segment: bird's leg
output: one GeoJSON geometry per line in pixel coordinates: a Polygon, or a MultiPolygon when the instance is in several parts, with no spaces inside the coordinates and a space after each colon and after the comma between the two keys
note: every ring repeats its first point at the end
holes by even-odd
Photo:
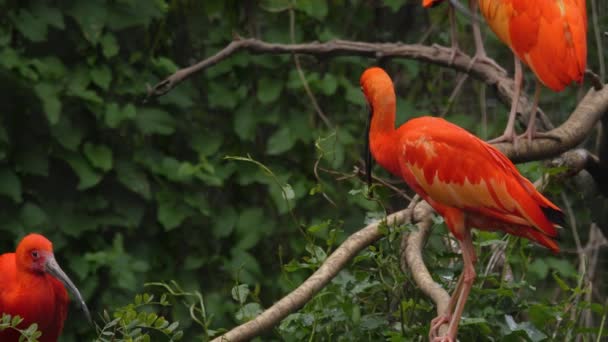
{"type": "Polygon", "coordinates": [[[447,307],[444,313],[439,315],[431,321],[431,326],[429,332],[429,340],[431,341],[439,336],[439,330],[442,325],[450,322],[451,316],[461,291],[462,283],[463,283],[464,273],[461,273],[454,289],[451,297],[447,307]]]}
{"type": "Polygon", "coordinates": [[[462,54],[459,48],[457,37],[457,31],[455,15],[455,10],[451,3],[448,7],[448,13],[450,26],[451,40],[451,48],[452,50],[449,64],[452,65],[457,54],[462,54]]]}
{"type": "Polygon", "coordinates": [[[532,108],[530,114],[528,125],[526,131],[519,137],[526,137],[530,141],[535,138],[545,138],[554,139],[560,141],[560,137],[550,133],[542,132],[537,132],[535,127],[536,123],[536,117],[538,109],[538,105],[541,93],[542,85],[538,77],[536,80],[535,91],[534,95],[532,108]]]}
{"type": "Polygon", "coordinates": [[[458,327],[466,302],[476,275],[474,264],[476,260],[475,252],[472,242],[471,234],[469,229],[465,229],[462,240],[459,240],[461,247],[463,257],[464,265],[462,277],[462,283],[460,292],[456,306],[450,321],[447,334],[444,336],[436,337],[431,341],[436,342],[452,342],[456,341],[458,327]]]}
{"type": "Polygon", "coordinates": [[[488,64],[498,69],[502,73],[506,75],[507,73],[505,69],[500,66],[497,62],[487,56],[483,42],[481,34],[480,25],[477,14],[478,4],[478,0],[469,0],[469,4],[472,15],[473,15],[472,24],[473,33],[476,51],[474,56],[468,66],[467,70],[469,70],[475,62],[479,62],[488,64]]]}
{"type": "Polygon", "coordinates": [[[489,143],[512,142],[516,149],[517,142],[517,138],[514,127],[517,113],[517,108],[519,103],[519,99],[521,91],[523,78],[523,74],[521,62],[514,53],[515,66],[514,85],[515,88],[508,120],[507,125],[503,134],[496,138],[489,141],[489,143]]]}

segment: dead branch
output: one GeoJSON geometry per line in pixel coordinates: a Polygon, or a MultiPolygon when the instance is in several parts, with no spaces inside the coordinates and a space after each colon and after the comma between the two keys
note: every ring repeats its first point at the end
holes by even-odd
{"type": "MultiPolygon", "coordinates": [[[[214,55],[194,65],[179,70],[148,90],[148,97],[156,97],[164,95],[184,80],[205,69],[218,63],[239,51],[248,51],[252,53],[283,54],[304,54],[320,57],[328,57],[344,55],[353,55],[374,58],[403,58],[419,60],[464,72],[489,85],[496,87],[501,99],[506,103],[510,103],[514,95],[514,81],[490,64],[476,62],[470,66],[471,58],[464,54],[458,54],[451,63],[451,49],[437,45],[429,46],[414,44],[390,43],[374,43],[340,40],[334,40],[322,43],[317,42],[297,44],[274,44],[255,39],[244,39],[236,36],[231,43],[214,55]]],[[[590,130],[608,109],[608,86],[598,90],[591,89],[579,104],[566,122],[551,131],[560,140],[536,139],[532,141],[521,140],[516,151],[512,144],[504,143],[496,146],[515,162],[520,162],[554,157],[579,144],[587,137],[590,130]]],[[[526,116],[531,103],[525,96],[521,96],[518,108],[526,116]]],[[[553,128],[546,122],[540,122],[545,129],[553,128]]]]}
{"type": "MultiPolygon", "coordinates": [[[[379,230],[380,221],[367,226],[349,237],[330,255],[319,269],[297,288],[252,320],[238,326],[213,340],[214,342],[227,341],[244,341],[259,335],[277,324],[288,315],[301,307],[306,303],[337,275],[354,256],[382,236],[379,230]]],[[[420,220],[426,222],[432,211],[426,202],[418,202],[412,201],[408,208],[387,216],[386,220],[387,224],[402,224],[410,221],[414,215],[420,220]]],[[[414,273],[429,273],[421,259],[421,253],[418,251],[419,259],[414,263],[421,266],[409,266],[414,273]],[[417,268],[424,266],[424,270],[417,268]]],[[[447,299],[438,297],[438,307],[444,308],[449,300],[449,295],[447,299]]]]}

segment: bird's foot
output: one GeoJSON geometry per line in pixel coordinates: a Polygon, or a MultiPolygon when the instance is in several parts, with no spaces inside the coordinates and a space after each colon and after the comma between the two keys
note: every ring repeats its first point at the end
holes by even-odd
{"type": "Polygon", "coordinates": [[[507,71],[502,67],[495,61],[489,57],[484,53],[479,53],[478,51],[473,57],[469,63],[468,67],[467,68],[467,72],[470,71],[470,70],[475,63],[480,63],[489,65],[495,68],[502,74],[507,75],[507,71]]]}
{"type": "Polygon", "coordinates": [[[517,143],[521,136],[517,136],[514,132],[505,132],[500,136],[496,138],[487,141],[487,143],[491,144],[495,144],[505,142],[512,143],[516,149],[517,147],[517,143]]]}
{"type": "Polygon", "coordinates": [[[431,341],[435,341],[435,339],[439,338],[439,330],[441,326],[445,324],[450,322],[450,315],[446,314],[443,314],[438,316],[431,321],[431,326],[429,332],[429,340],[431,341]]]}
{"type": "Polygon", "coordinates": [[[523,134],[517,137],[516,138],[516,139],[525,138],[530,142],[534,139],[538,138],[551,139],[556,141],[559,142],[562,140],[560,136],[554,133],[548,132],[539,132],[534,129],[527,129],[523,134]]]}

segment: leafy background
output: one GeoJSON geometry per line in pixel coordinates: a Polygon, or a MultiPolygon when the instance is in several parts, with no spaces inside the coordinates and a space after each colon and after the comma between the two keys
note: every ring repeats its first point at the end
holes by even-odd
{"type": "MultiPolygon", "coordinates": [[[[407,200],[386,187],[376,187],[373,201],[365,196],[366,188],[352,168],[361,165],[366,110],[357,80],[362,71],[379,61],[352,56],[323,59],[301,56],[302,72],[331,126],[321,121],[305,92],[292,56],[236,54],[189,80],[159,99],[144,101],[147,88],[178,69],[218,52],[235,34],[281,43],[342,39],[450,45],[445,6],[425,11],[418,1],[333,0],[197,1],[125,0],[105,1],[0,1],[0,62],[0,251],[10,251],[26,232],[41,232],[53,241],[58,260],[82,291],[100,327],[115,317],[133,318],[129,309],[158,313],[180,324],[186,340],[209,337],[253,316],[302,282],[340,241],[366,223],[405,206],[407,200]],[[144,289],[144,283],[175,280],[180,290],[168,295],[174,305],[145,306],[150,297],[133,301],[134,295],[145,291],[170,292],[163,285],[144,289]],[[175,293],[203,294],[204,324],[197,324],[175,293]],[[290,38],[290,13],[295,20],[290,38]]],[[[488,261],[492,246],[506,246],[506,259],[513,275],[509,281],[497,268],[477,281],[460,334],[464,340],[562,339],[580,332],[597,332],[606,313],[605,251],[600,255],[591,299],[581,300],[589,280],[580,270],[570,229],[566,229],[561,244],[566,252],[555,256],[524,241],[491,233],[477,233],[482,266],[488,261]],[[577,320],[587,310],[593,310],[594,328],[586,328],[577,320]]],[[[291,316],[263,339],[299,340],[305,338],[325,340],[380,339],[403,341],[426,334],[435,308],[399,268],[399,233],[412,227],[387,227],[386,237],[365,251],[305,308],[291,316]]],[[[475,81],[467,81],[461,94],[449,102],[458,74],[451,70],[409,60],[382,60],[382,64],[396,80],[399,123],[418,115],[447,113],[447,118],[484,138],[498,135],[504,127],[508,108],[498,101],[494,91],[475,81]],[[480,101],[483,97],[488,118],[481,121],[480,101]]],[[[561,207],[568,198],[582,241],[586,242],[591,222],[606,222],[604,198],[583,195],[569,179],[552,181],[549,194],[561,207]]],[[[458,256],[444,246],[445,229],[439,219],[424,254],[432,273],[446,286],[461,271],[458,256]]],[[[544,90],[541,105],[555,122],[562,122],[572,110],[584,90],[571,87],[558,95],[544,90]]],[[[61,341],[79,341],[105,335],[90,328],[73,306],[61,341]]],[[[484,27],[487,50],[501,64],[512,71],[511,52],[484,27]]],[[[462,50],[474,51],[467,18],[457,16],[462,50]]],[[[530,179],[537,179],[546,168],[536,161],[520,168],[530,179]]],[[[597,48],[590,25],[589,67],[598,71],[597,48]]],[[[598,2],[599,27],[608,25],[607,3],[598,2]]],[[[154,341],[163,334],[145,328],[134,335],[150,333],[154,341]]],[[[531,94],[533,74],[526,72],[526,91],[531,94]]],[[[377,167],[376,175],[389,177],[377,167]]]]}

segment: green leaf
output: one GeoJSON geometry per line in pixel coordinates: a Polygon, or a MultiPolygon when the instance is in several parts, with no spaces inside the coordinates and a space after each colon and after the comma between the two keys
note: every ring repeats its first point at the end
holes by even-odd
{"type": "Polygon", "coordinates": [[[64,19],[61,10],[55,7],[51,7],[47,6],[44,2],[37,2],[32,5],[31,10],[33,15],[41,21],[58,29],[63,30],[65,29],[64,19]]]}
{"type": "Polygon", "coordinates": [[[249,303],[240,308],[236,314],[236,319],[241,322],[249,321],[250,320],[258,316],[262,311],[262,307],[257,303],[249,303]]]}
{"type": "Polygon", "coordinates": [[[383,0],[384,5],[390,8],[392,12],[397,12],[406,2],[406,0],[383,0]]]}
{"type": "Polygon", "coordinates": [[[238,215],[234,208],[230,206],[223,206],[215,217],[215,221],[213,225],[213,235],[218,238],[224,238],[229,236],[233,231],[237,221],[238,215]]]}
{"type": "Polygon", "coordinates": [[[250,292],[249,288],[247,284],[239,284],[241,285],[234,286],[231,291],[232,297],[235,301],[237,301],[241,305],[245,303],[250,292]]]}
{"type": "Polygon", "coordinates": [[[22,193],[21,182],[19,178],[15,173],[15,172],[5,167],[0,168],[0,194],[10,198],[16,203],[20,203],[22,200],[22,193]]]}
{"type": "Polygon", "coordinates": [[[59,89],[57,85],[46,83],[39,83],[34,86],[34,90],[39,98],[42,102],[44,112],[51,125],[54,125],[58,123],[60,117],[62,106],[61,102],[58,97],[59,89]]]}
{"type": "Polygon", "coordinates": [[[114,35],[109,33],[105,33],[102,37],[100,41],[101,46],[103,55],[107,58],[109,58],[113,57],[117,55],[120,49],[120,48],[116,39],[114,35]]]}
{"type": "Polygon", "coordinates": [[[261,103],[266,104],[276,101],[281,93],[283,86],[284,82],[277,78],[262,77],[257,84],[257,98],[261,103]]]}
{"type": "Polygon", "coordinates": [[[30,202],[26,202],[20,211],[20,218],[24,225],[28,228],[34,228],[39,226],[48,221],[48,218],[45,212],[37,205],[30,202]]]}
{"type": "Polygon", "coordinates": [[[192,215],[192,209],[191,209],[179,201],[177,196],[167,191],[157,193],[157,198],[158,206],[157,217],[158,221],[163,225],[166,231],[172,230],[179,226],[187,218],[192,215]]]}
{"type": "Polygon", "coordinates": [[[271,155],[277,155],[289,150],[295,145],[296,139],[289,128],[285,126],[278,130],[269,138],[267,143],[266,152],[271,155]]]}
{"type": "Polygon", "coordinates": [[[9,13],[9,17],[17,29],[22,35],[28,39],[33,42],[41,42],[45,40],[47,35],[47,24],[43,21],[36,17],[29,11],[24,9],[20,9],[16,14],[13,12],[9,13]]]}
{"type": "Polygon", "coordinates": [[[85,155],[89,161],[93,166],[98,168],[104,171],[109,171],[112,167],[112,150],[104,145],[97,145],[87,142],[84,146],[84,151],[85,155]]]}
{"type": "Polygon", "coordinates": [[[316,19],[321,20],[326,17],[328,12],[327,1],[323,0],[299,0],[295,2],[295,7],[296,9],[304,12],[310,16],[316,19]]]}
{"type": "Polygon", "coordinates": [[[70,118],[66,116],[62,116],[55,126],[51,126],[51,132],[53,136],[61,145],[67,149],[72,151],[76,151],[82,140],[84,135],[83,131],[80,127],[73,124],[70,118]]]}
{"type": "Polygon", "coordinates": [[[549,337],[535,327],[529,322],[524,322],[519,324],[515,322],[515,321],[511,315],[505,315],[505,320],[509,329],[512,331],[524,331],[532,342],[538,342],[543,340],[549,337]]]}
{"type": "Polygon", "coordinates": [[[166,112],[157,108],[140,108],[135,119],[136,124],[141,132],[146,135],[156,134],[165,135],[169,135],[174,132],[175,120],[166,112]]]}
{"type": "Polygon", "coordinates": [[[78,190],[85,190],[94,186],[100,182],[103,175],[94,170],[86,160],[79,154],[72,152],[66,151],[59,153],[59,157],[66,161],[77,175],[79,179],[79,183],[77,187],[78,190]]]}
{"type": "Polygon", "coordinates": [[[320,83],[321,88],[320,88],[324,95],[329,96],[333,95],[336,91],[338,84],[337,79],[331,74],[327,73],[323,78],[320,83]]]}
{"type": "Polygon", "coordinates": [[[118,104],[114,102],[110,102],[106,107],[105,114],[105,122],[108,127],[113,128],[117,128],[123,120],[129,120],[133,119],[137,117],[137,113],[136,108],[132,103],[129,103],[122,108],[120,108],[118,104]]]}
{"type": "Polygon", "coordinates": [[[101,65],[96,67],[95,67],[90,70],[90,75],[92,82],[100,87],[105,90],[108,90],[112,77],[111,71],[107,65],[101,65]]]}
{"type": "Polygon", "coordinates": [[[117,173],[117,177],[120,183],[130,190],[140,195],[145,199],[150,199],[151,195],[150,186],[148,179],[145,173],[140,170],[131,161],[117,160],[115,167],[117,173]]]}
{"type": "Polygon", "coordinates": [[[72,8],[68,10],[68,13],[79,25],[85,38],[92,44],[96,44],[102,33],[106,22],[107,14],[107,6],[102,3],[93,1],[75,1],[72,8]]]}
{"type": "Polygon", "coordinates": [[[246,141],[252,141],[255,135],[256,129],[258,122],[258,116],[254,113],[255,109],[254,104],[254,100],[249,99],[244,102],[235,112],[234,119],[234,130],[241,140],[246,141]]]}

